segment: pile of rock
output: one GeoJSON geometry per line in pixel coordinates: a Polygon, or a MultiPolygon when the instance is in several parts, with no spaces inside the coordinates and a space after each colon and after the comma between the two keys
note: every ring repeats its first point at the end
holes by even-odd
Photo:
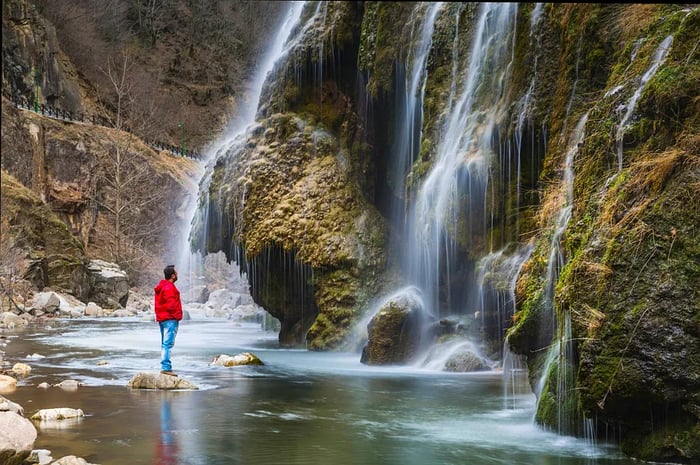
{"type": "MultiPolygon", "coordinates": [[[[72,455],[63,457],[54,461],[50,451],[42,449],[32,449],[37,438],[37,429],[33,422],[25,417],[23,407],[0,396],[0,463],[7,465],[32,464],[37,463],[41,465],[92,465],[83,459],[72,455]]],[[[72,418],[80,418],[84,415],[81,409],[60,408],[40,410],[30,417],[40,425],[46,422],[54,422],[72,418]]]]}

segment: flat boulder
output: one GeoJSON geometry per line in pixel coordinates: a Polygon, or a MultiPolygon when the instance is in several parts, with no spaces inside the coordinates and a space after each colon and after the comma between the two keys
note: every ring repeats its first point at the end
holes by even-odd
{"type": "Polygon", "coordinates": [[[215,365],[229,367],[235,366],[250,365],[263,365],[263,362],[255,355],[249,352],[243,352],[245,353],[240,353],[234,356],[223,354],[216,356],[211,363],[211,365],[215,365]]]}
{"type": "Polygon", "coordinates": [[[68,419],[84,417],[84,413],[81,409],[65,408],[53,408],[51,409],[41,409],[31,416],[31,420],[44,421],[49,421],[47,422],[68,419]]]}
{"type": "Polygon", "coordinates": [[[19,465],[29,456],[33,448],[34,443],[37,437],[37,431],[33,424],[28,420],[14,411],[0,411],[0,463],[7,465],[19,465]]]}
{"type": "Polygon", "coordinates": [[[195,390],[199,388],[189,381],[180,377],[168,375],[156,372],[139,372],[129,381],[128,386],[134,389],[178,390],[195,390]]]}

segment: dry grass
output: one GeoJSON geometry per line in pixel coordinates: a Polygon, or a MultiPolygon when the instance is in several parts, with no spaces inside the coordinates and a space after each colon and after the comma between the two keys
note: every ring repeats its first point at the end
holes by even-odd
{"type": "Polygon", "coordinates": [[[642,179],[639,183],[641,189],[647,191],[650,189],[655,192],[660,191],[666,180],[677,166],[683,161],[686,151],[674,147],[659,154],[653,154],[650,158],[636,162],[632,165],[633,175],[635,179],[642,179]]]}
{"type": "Polygon", "coordinates": [[[622,10],[618,18],[617,28],[621,35],[621,40],[625,42],[635,39],[641,35],[642,31],[646,30],[656,19],[655,11],[659,8],[658,4],[628,4],[622,10]]]}

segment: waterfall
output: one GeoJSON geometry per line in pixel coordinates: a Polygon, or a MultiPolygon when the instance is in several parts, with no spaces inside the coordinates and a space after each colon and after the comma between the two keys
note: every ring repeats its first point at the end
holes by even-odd
{"type": "MultiPolygon", "coordinates": [[[[416,192],[414,203],[410,206],[409,229],[410,237],[404,254],[410,279],[423,291],[428,311],[435,315],[453,312],[464,312],[465,299],[453,299],[450,280],[457,264],[456,249],[458,218],[463,215],[467,218],[466,237],[468,248],[474,248],[478,238],[485,238],[492,213],[488,205],[489,173],[494,157],[492,143],[497,117],[504,113],[506,104],[503,97],[509,79],[510,63],[512,59],[511,40],[517,9],[516,4],[484,4],[475,28],[471,55],[461,87],[456,85],[451,87],[461,93],[444,122],[432,169],[416,192]],[[441,299],[440,292],[441,284],[445,284],[446,290],[441,299]]],[[[469,288],[474,290],[473,276],[469,288]]]]}
{"type": "Polygon", "coordinates": [[[442,6],[441,2],[427,4],[417,4],[413,17],[419,16],[425,9],[423,22],[415,21],[411,34],[410,43],[415,45],[410,49],[406,63],[397,65],[397,79],[403,79],[404,82],[398,82],[396,87],[404,90],[403,95],[397,99],[397,117],[394,127],[394,142],[391,148],[391,161],[389,169],[393,197],[395,201],[391,208],[394,225],[398,227],[403,224],[405,205],[405,180],[419,152],[421,141],[421,131],[423,120],[423,101],[427,79],[426,67],[428,54],[432,44],[432,37],[436,17],[442,6]],[[420,25],[420,31],[416,34],[416,25],[420,25]]]}
{"type": "Polygon", "coordinates": [[[625,127],[632,116],[638,100],[647,84],[657,71],[665,58],[669,50],[673,40],[673,36],[669,35],[659,45],[656,50],[650,66],[642,77],[640,84],[624,108],[626,109],[625,113],[621,120],[616,133],[618,165],[618,171],[622,171],[623,157],[623,143],[625,127]]]}
{"type": "MultiPolygon", "coordinates": [[[[199,223],[204,228],[206,236],[210,227],[221,229],[225,224],[230,228],[230,222],[225,222],[223,218],[212,215],[210,211],[209,186],[214,167],[219,157],[225,155],[230,149],[243,141],[246,131],[254,121],[265,81],[277,61],[287,54],[300,34],[294,35],[305,2],[290,2],[288,10],[274,39],[251,80],[247,93],[237,107],[236,116],[230,120],[222,136],[207,147],[203,154],[206,166],[200,176],[199,187],[199,202],[191,202],[185,217],[191,219],[188,228],[184,228],[183,234],[179,239],[181,245],[178,249],[184,255],[177,258],[176,266],[187,273],[179,273],[188,277],[190,287],[196,284],[203,267],[204,259],[199,253],[191,253],[189,244],[192,240],[194,224],[199,223]]],[[[223,205],[218,205],[218,211],[222,211],[223,205]]],[[[222,196],[218,196],[220,203],[222,196]]]]}
{"type": "Polygon", "coordinates": [[[549,259],[546,274],[544,291],[544,303],[545,311],[551,319],[552,328],[542,328],[543,333],[551,332],[555,339],[549,349],[542,374],[536,388],[537,398],[541,401],[552,370],[556,370],[556,388],[557,432],[561,434],[570,432],[574,429],[573,420],[569,415],[571,409],[575,407],[575,394],[574,390],[575,380],[575,365],[571,327],[571,315],[567,308],[557,312],[554,303],[554,295],[560,272],[566,261],[561,247],[565,232],[572,214],[573,202],[573,184],[574,178],[573,163],[585,134],[584,132],[589,113],[582,116],[570,138],[564,163],[562,179],[559,195],[562,204],[557,219],[556,228],[552,236],[549,259]]]}

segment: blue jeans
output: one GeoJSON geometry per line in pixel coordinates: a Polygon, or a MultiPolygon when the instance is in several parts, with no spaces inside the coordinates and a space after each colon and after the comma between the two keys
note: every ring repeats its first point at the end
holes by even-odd
{"type": "Polygon", "coordinates": [[[161,337],[161,370],[168,371],[172,371],[172,364],[170,358],[170,352],[174,345],[179,323],[177,320],[172,319],[159,322],[161,337]]]}

